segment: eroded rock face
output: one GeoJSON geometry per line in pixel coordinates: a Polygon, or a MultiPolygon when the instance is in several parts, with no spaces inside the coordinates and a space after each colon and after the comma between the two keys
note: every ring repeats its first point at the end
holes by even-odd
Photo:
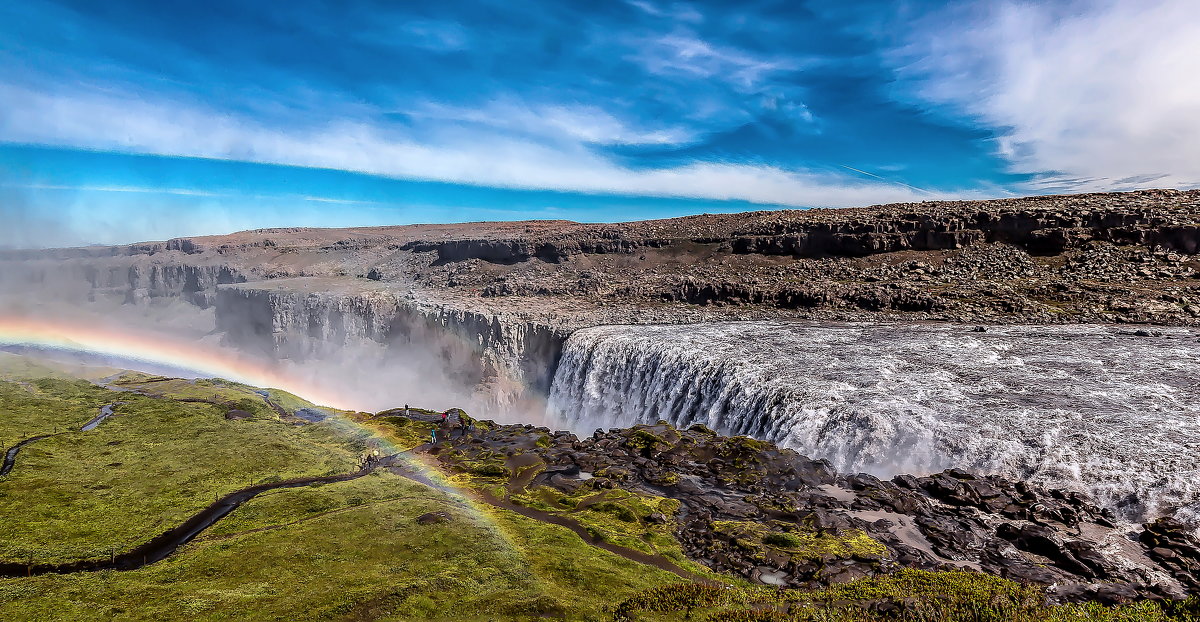
{"type": "Polygon", "coordinates": [[[545,409],[542,400],[548,394],[553,372],[566,332],[522,316],[502,313],[489,314],[450,308],[444,305],[418,303],[383,285],[351,291],[321,291],[331,285],[300,279],[301,283],[285,280],[221,287],[216,298],[217,328],[227,334],[227,339],[245,349],[255,349],[273,358],[319,360],[369,344],[389,351],[381,354],[380,365],[386,365],[388,359],[418,359],[430,370],[450,373],[450,380],[468,392],[476,388],[482,397],[476,404],[487,408],[537,402],[537,413],[545,409]]]}
{"type": "Polygon", "coordinates": [[[671,521],[688,557],[715,569],[778,585],[809,587],[891,572],[899,568],[980,570],[1020,582],[1046,585],[1055,599],[1115,602],[1144,597],[1176,597],[1197,589],[1200,555],[1194,535],[1183,525],[1164,519],[1134,531],[1082,495],[953,470],[922,477],[902,475],[887,482],[866,474],[837,474],[826,461],[814,461],[791,451],[744,437],[722,437],[699,425],[684,431],[663,423],[597,432],[589,439],[529,426],[482,426],[454,439],[439,454],[448,465],[464,464],[506,455],[506,464],[515,465],[509,489],[533,490],[543,486],[568,495],[615,488],[678,500],[675,516],[653,515],[640,519],[647,523],[671,521]]]}
{"type": "Polygon", "coordinates": [[[860,256],[909,250],[920,251],[952,250],[983,243],[1007,242],[1039,255],[1051,255],[1091,241],[1160,246],[1192,255],[1200,248],[1200,226],[1174,214],[1147,209],[1140,200],[1179,201],[1194,210],[1194,195],[1169,191],[1121,194],[1131,202],[1111,201],[1116,195],[1080,195],[1072,197],[1046,197],[982,203],[941,203],[894,205],[879,209],[801,212],[765,212],[749,218],[710,217],[703,228],[689,230],[683,219],[623,225],[579,226],[554,237],[534,235],[470,239],[420,240],[407,243],[404,249],[421,252],[434,251],[443,263],[475,259],[510,265],[536,258],[556,263],[581,254],[627,254],[685,243],[708,244],[725,243],[734,254],[788,255],[797,257],[860,256]]]}

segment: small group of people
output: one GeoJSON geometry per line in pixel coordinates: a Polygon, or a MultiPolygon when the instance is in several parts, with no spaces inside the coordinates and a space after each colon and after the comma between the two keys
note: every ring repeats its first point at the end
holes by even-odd
{"type": "Polygon", "coordinates": [[[466,436],[469,431],[474,428],[474,422],[460,409],[451,409],[440,413],[440,425],[431,428],[431,443],[435,444],[439,442],[439,429],[446,430],[445,439],[452,438],[454,429],[459,430],[459,438],[466,436]],[[452,422],[450,418],[453,411],[457,411],[456,416],[457,421],[452,422]]]}

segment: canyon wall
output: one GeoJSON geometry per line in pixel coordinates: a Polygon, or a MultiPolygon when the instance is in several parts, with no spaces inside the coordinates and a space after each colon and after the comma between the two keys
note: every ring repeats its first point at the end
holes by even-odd
{"type": "Polygon", "coordinates": [[[60,259],[44,257],[16,260],[0,261],[0,292],[9,297],[28,295],[48,296],[47,300],[55,300],[55,295],[83,297],[94,300],[98,297],[115,297],[124,302],[135,303],[154,298],[176,298],[205,309],[215,302],[216,287],[221,284],[244,282],[248,278],[238,267],[219,263],[192,263],[179,259],[152,258],[142,254],[117,254],[93,257],[68,257],[60,259]]]}
{"type": "Polygon", "coordinates": [[[1200,223],[1196,219],[1198,193],[1166,190],[1129,193],[1039,197],[978,202],[935,202],[852,209],[769,212],[702,216],[609,225],[573,225],[550,232],[521,231],[484,237],[451,239],[417,239],[404,244],[404,250],[435,252],[442,263],[475,259],[508,265],[535,259],[558,263],[580,254],[627,254],[685,244],[716,245],[734,254],[784,255],[798,257],[858,257],[909,250],[924,251],[952,250],[985,243],[1008,243],[1037,255],[1051,255],[1092,242],[1158,247],[1191,255],[1200,251],[1200,223]]]}
{"type": "Polygon", "coordinates": [[[383,286],[358,288],[354,293],[339,292],[335,286],[312,279],[287,279],[218,287],[216,299],[217,329],[225,333],[228,342],[275,358],[326,361],[349,357],[368,358],[377,369],[411,373],[424,386],[413,388],[418,396],[441,380],[443,392],[456,393],[480,414],[511,420],[516,413],[540,417],[566,333],[516,313],[488,314],[415,301],[383,286]]]}
{"type": "Polygon", "coordinates": [[[353,403],[391,407],[406,401],[434,407],[460,406],[496,420],[540,419],[560,349],[567,332],[519,313],[487,313],[416,300],[394,285],[363,279],[324,277],[261,279],[261,269],[174,250],[157,249],[152,253],[63,253],[63,258],[39,256],[0,260],[0,307],[3,312],[84,323],[91,317],[146,330],[181,330],[180,335],[219,335],[222,344],[268,361],[281,360],[311,376],[319,375],[365,397],[353,403]]]}

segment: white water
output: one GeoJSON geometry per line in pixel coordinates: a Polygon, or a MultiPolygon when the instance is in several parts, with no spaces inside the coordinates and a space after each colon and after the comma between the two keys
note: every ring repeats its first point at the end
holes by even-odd
{"type": "Polygon", "coordinates": [[[889,476],[899,473],[927,473],[957,467],[1089,492],[1100,502],[1133,518],[1173,511],[1186,518],[1200,510],[1200,335],[1184,329],[1164,329],[1162,336],[1140,337],[1110,326],[994,327],[981,334],[960,325],[829,325],[789,323],[726,323],[671,326],[607,326],[578,331],[568,340],[552,386],[549,417],[580,433],[665,419],[679,426],[700,422],[721,432],[765,438],[816,458],[828,458],[838,470],[889,476]]]}

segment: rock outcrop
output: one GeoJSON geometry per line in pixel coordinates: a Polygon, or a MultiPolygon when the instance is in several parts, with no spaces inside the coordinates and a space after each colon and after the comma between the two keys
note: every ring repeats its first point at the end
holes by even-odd
{"type": "Polygon", "coordinates": [[[1118,523],[1112,513],[1093,504],[1083,495],[954,470],[922,477],[901,475],[887,482],[865,474],[838,474],[825,462],[746,437],[723,437],[699,425],[683,431],[664,423],[601,431],[587,438],[530,426],[501,426],[484,423],[433,449],[447,465],[472,473],[505,478],[512,500],[566,495],[584,499],[605,490],[620,489],[649,498],[665,497],[678,502],[674,515],[617,516],[646,525],[669,522],[688,557],[713,569],[772,584],[810,588],[893,572],[899,568],[976,570],[1024,583],[1047,586],[1054,600],[1120,602],[1140,598],[1179,597],[1198,588],[1200,543],[1189,529],[1169,518],[1140,527],[1118,523]],[[540,497],[528,493],[549,490],[540,497]]]}

